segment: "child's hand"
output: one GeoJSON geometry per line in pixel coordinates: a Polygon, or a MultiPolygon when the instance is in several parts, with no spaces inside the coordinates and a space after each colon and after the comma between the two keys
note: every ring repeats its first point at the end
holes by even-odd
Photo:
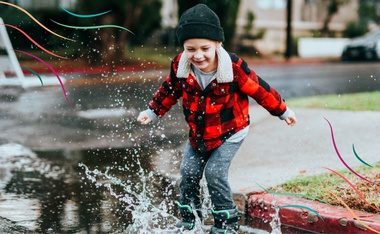
{"type": "Polygon", "coordinates": [[[295,125],[297,121],[295,113],[291,109],[287,107],[287,108],[284,114],[280,116],[280,119],[284,120],[289,126],[291,126],[295,125]]]}
{"type": "Polygon", "coordinates": [[[152,121],[151,119],[145,111],[142,111],[137,118],[137,121],[143,125],[145,125],[152,121]]]}
{"type": "Polygon", "coordinates": [[[294,126],[296,124],[297,120],[295,116],[290,116],[286,118],[285,121],[289,126],[294,126]]]}

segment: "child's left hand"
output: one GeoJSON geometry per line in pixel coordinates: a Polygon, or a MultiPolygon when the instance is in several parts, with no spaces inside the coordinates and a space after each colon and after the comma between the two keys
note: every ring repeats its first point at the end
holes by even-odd
{"type": "Polygon", "coordinates": [[[286,123],[290,126],[294,126],[296,124],[297,120],[295,116],[288,116],[285,120],[286,123]]]}
{"type": "Polygon", "coordinates": [[[284,114],[280,116],[280,119],[284,120],[289,126],[293,126],[295,125],[297,121],[294,111],[291,110],[291,109],[287,107],[287,108],[284,114]]]}
{"type": "Polygon", "coordinates": [[[146,112],[147,111],[142,111],[141,113],[140,111],[139,117],[138,115],[137,121],[141,123],[143,125],[145,125],[152,121],[152,120],[146,112]]]}

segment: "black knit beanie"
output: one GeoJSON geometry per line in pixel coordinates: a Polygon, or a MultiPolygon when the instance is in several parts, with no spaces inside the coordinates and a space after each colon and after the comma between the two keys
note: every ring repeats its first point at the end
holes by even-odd
{"type": "Polygon", "coordinates": [[[219,18],[214,11],[204,4],[197,4],[197,5],[185,11],[180,18],[178,28],[176,33],[179,43],[183,46],[184,41],[188,39],[195,38],[202,38],[217,41],[224,42],[224,32],[221,26],[219,18]]]}

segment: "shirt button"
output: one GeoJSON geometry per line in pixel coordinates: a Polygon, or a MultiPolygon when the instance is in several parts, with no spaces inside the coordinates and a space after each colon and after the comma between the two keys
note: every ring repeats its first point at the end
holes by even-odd
{"type": "Polygon", "coordinates": [[[225,89],[221,89],[221,92],[224,93],[225,93],[225,89]]]}
{"type": "Polygon", "coordinates": [[[201,137],[201,134],[197,134],[197,137],[201,137]]]}
{"type": "Polygon", "coordinates": [[[215,88],[216,84],[217,83],[212,83],[212,87],[213,85],[215,88]]]}
{"type": "Polygon", "coordinates": [[[202,118],[202,116],[198,116],[198,119],[201,120],[202,118]]]}
{"type": "Polygon", "coordinates": [[[201,96],[200,99],[203,100],[204,98],[204,96],[201,96]]]}

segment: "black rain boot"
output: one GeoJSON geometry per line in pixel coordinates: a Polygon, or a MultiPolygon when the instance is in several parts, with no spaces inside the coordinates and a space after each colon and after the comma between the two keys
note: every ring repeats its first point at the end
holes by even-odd
{"type": "Polygon", "coordinates": [[[215,210],[211,209],[212,213],[214,217],[214,225],[211,229],[210,234],[229,234],[236,233],[239,229],[238,221],[242,218],[241,217],[238,213],[237,209],[235,207],[234,209],[220,210],[215,210]]]}
{"type": "Polygon", "coordinates": [[[189,205],[183,205],[178,202],[177,203],[182,219],[183,220],[176,223],[176,227],[181,229],[184,230],[191,230],[194,228],[195,224],[195,215],[194,215],[192,207],[189,205]]]}

